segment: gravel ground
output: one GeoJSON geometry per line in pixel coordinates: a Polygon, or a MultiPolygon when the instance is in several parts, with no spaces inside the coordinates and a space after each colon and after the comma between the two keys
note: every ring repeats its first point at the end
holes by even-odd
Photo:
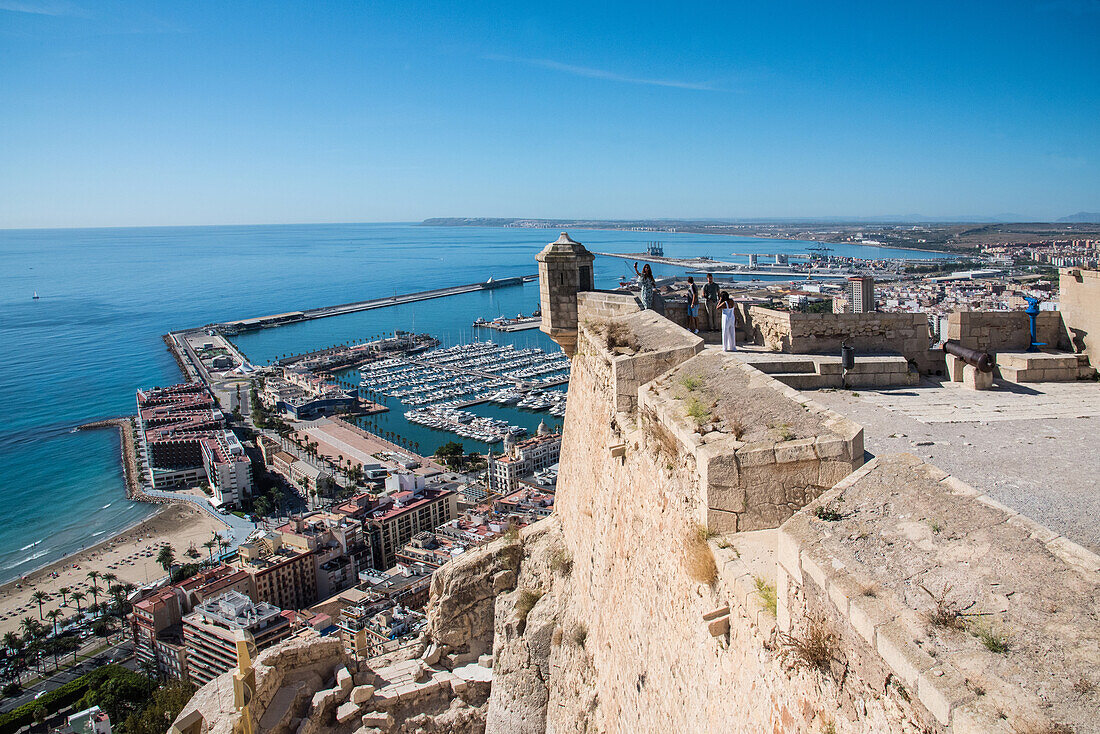
{"type": "Polygon", "coordinates": [[[848,391],[816,391],[809,393],[815,401],[835,410],[864,426],[865,450],[872,455],[912,452],[1029,517],[1100,554],[1100,485],[1100,416],[943,423],[925,423],[901,413],[886,409],[848,391]]]}

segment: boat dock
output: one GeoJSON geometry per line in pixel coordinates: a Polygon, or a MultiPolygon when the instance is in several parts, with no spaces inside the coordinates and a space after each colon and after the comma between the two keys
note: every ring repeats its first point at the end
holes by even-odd
{"type": "Polygon", "coordinates": [[[510,319],[498,319],[491,321],[487,321],[481,320],[473,323],[473,328],[488,328],[504,332],[514,332],[539,328],[541,324],[541,316],[533,316],[524,318],[510,319]]]}
{"type": "Polygon", "coordinates": [[[491,278],[482,282],[390,296],[317,308],[238,320],[214,325],[222,334],[231,335],[250,331],[334,316],[478,291],[520,285],[537,279],[537,274],[498,279],[491,278]]]}

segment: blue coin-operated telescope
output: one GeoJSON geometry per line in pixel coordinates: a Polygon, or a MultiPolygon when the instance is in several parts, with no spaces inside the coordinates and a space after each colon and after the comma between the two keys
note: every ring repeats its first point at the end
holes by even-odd
{"type": "Polygon", "coordinates": [[[1030,324],[1030,345],[1028,351],[1039,351],[1039,347],[1045,346],[1045,343],[1037,343],[1037,317],[1040,312],[1039,305],[1040,299],[1029,296],[1024,296],[1024,299],[1029,303],[1024,312],[1028,315],[1030,324]]]}

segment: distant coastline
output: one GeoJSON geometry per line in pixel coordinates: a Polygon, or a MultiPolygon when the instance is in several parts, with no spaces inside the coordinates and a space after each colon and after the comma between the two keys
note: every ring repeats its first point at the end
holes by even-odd
{"type": "Polygon", "coordinates": [[[715,231],[704,227],[688,225],[668,225],[664,228],[643,228],[637,225],[628,227],[615,222],[581,222],[551,221],[542,226],[519,225],[515,222],[526,222],[531,220],[495,219],[466,219],[432,218],[422,221],[419,226],[456,226],[476,228],[480,227],[510,229],[558,229],[576,231],[610,231],[661,234],[695,234],[777,240],[789,240],[868,247],[881,247],[889,249],[942,254],[946,252],[964,256],[971,253],[965,250],[947,247],[940,249],[926,247],[922,248],[901,244],[893,244],[885,242],[875,245],[858,242],[837,241],[821,239],[808,239],[789,233],[775,233],[715,231]]]}
{"type": "Polygon", "coordinates": [[[688,220],[664,219],[632,220],[579,220],[532,218],[430,218],[422,221],[419,226],[431,226],[563,229],[682,234],[704,234],[807,241],[823,244],[880,247],[892,249],[934,253],[949,253],[961,256],[979,255],[982,245],[1005,244],[1020,244],[1059,240],[1100,238],[1100,224],[1080,221],[1006,223],[997,221],[938,221],[930,219],[876,218],[867,220],[830,218],[820,219],[738,219],[688,220]],[[862,244],[864,239],[873,240],[876,244],[862,244]]]}

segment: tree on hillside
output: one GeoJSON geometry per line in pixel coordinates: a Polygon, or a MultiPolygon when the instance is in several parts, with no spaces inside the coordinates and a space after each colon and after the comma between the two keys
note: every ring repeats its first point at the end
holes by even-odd
{"type": "Polygon", "coordinates": [[[161,734],[169,729],[172,723],[194,694],[194,687],[189,684],[181,682],[174,682],[159,688],[153,692],[146,706],[139,712],[135,712],[124,720],[118,730],[119,734],[161,734]]]}
{"type": "Polygon", "coordinates": [[[464,446],[460,443],[455,441],[451,441],[437,448],[434,456],[452,468],[457,468],[465,463],[464,446]]]}

